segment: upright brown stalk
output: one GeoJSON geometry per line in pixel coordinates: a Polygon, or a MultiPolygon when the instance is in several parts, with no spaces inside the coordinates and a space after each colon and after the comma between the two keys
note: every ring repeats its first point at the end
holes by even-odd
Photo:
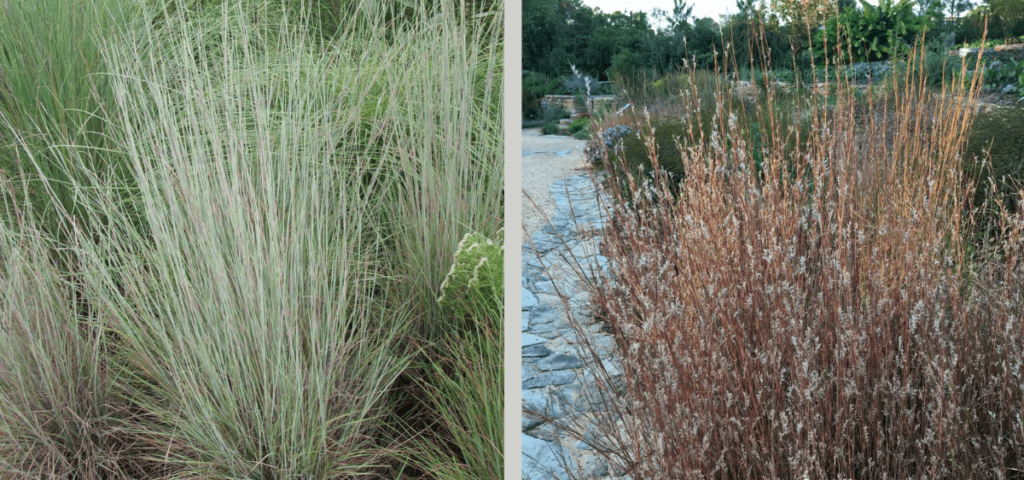
{"type": "MultiPolygon", "coordinates": [[[[1021,330],[1024,273],[1018,264],[1021,218],[1004,217],[1004,242],[985,255],[971,254],[968,206],[974,189],[960,171],[961,156],[980,87],[978,77],[950,83],[935,93],[923,81],[923,52],[912,53],[906,71],[882,85],[858,86],[837,72],[821,92],[814,90],[786,109],[777,86],[769,83],[750,109],[733,100],[733,85],[718,77],[714,105],[701,105],[697,99],[697,71],[689,71],[693,96],[682,95],[682,119],[700,119],[703,109],[714,108],[713,120],[679,141],[686,176],[681,181],[661,171],[649,117],[636,121],[655,172],[639,172],[608,151],[606,190],[615,198],[608,208],[612,220],[601,246],[613,268],[591,285],[594,309],[613,331],[624,368],[621,379],[598,371],[596,395],[612,414],[596,418],[597,440],[574,420],[559,423],[565,433],[599,444],[606,458],[634,478],[1011,478],[1024,468],[1023,382],[1024,340],[1021,330]],[[756,128],[769,140],[752,142],[756,128]],[[783,110],[796,110],[795,117],[782,117],[783,110]]],[[[596,360],[597,354],[584,343],[583,353],[596,360]]]]}

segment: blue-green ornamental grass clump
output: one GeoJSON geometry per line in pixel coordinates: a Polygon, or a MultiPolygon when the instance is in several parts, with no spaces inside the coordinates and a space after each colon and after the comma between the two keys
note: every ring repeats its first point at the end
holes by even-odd
{"type": "Polygon", "coordinates": [[[365,478],[450,480],[500,478],[503,466],[502,309],[454,310],[436,301],[460,240],[470,231],[492,238],[503,224],[502,6],[369,2],[336,13],[349,20],[335,33],[310,2],[190,0],[0,0],[0,190],[0,478],[99,479],[319,480],[365,478]]]}

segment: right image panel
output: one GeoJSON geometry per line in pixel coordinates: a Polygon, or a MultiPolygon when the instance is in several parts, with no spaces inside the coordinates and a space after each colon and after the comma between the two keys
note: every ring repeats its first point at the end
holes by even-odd
{"type": "Polygon", "coordinates": [[[525,0],[523,9],[523,132],[522,431],[523,479],[842,478],[1024,478],[1024,218],[1019,209],[1024,179],[1024,20],[1003,2],[781,0],[737,3],[673,0],[525,0]]]}

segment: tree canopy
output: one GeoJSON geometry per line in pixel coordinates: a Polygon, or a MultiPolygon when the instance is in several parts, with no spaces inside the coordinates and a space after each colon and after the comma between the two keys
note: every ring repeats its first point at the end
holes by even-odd
{"type": "MultiPolygon", "coordinates": [[[[611,80],[616,75],[639,76],[658,76],[675,70],[686,61],[707,68],[714,64],[716,55],[729,46],[738,65],[761,68],[760,60],[768,60],[771,68],[799,68],[810,62],[809,37],[839,12],[852,24],[855,19],[870,33],[884,25],[858,18],[878,10],[859,5],[853,0],[736,0],[738,13],[718,19],[692,17],[692,3],[687,0],[672,0],[671,7],[650,12],[607,12],[585,5],[582,0],[524,0],[523,21],[523,70],[552,80],[568,75],[571,64],[583,73],[601,81],[611,80]]],[[[969,9],[973,0],[919,0],[907,18],[901,13],[895,25],[911,24],[925,26],[933,33],[955,34],[956,41],[974,41],[984,27],[979,11],[990,12],[989,38],[1019,36],[1024,30],[1024,0],[981,0],[984,4],[966,14],[962,20],[947,20],[947,16],[960,17],[969,9]]],[[[862,38],[874,47],[875,37],[886,39],[894,35],[879,35],[862,38]]],[[[882,54],[870,57],[888,58],[882,54]]],[[[896,52],[900,45],[889,48],[896,52]]]]}

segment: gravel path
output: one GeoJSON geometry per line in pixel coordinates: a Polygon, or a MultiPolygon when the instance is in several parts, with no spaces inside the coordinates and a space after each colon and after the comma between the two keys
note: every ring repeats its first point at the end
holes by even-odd
{"type": "Polygon", "coordinates": [[[565,136],[555,135],[542,135],[539,128],[523,129],[522,157],[523,161],[523,189],[526,195],[523,195],[523,220],[527,238],[535,233],[546,223],[544,219],[545,215],[550,218],[555,212],[555,205],[550,193],[550,187],[556,181],[565,177],[578,175],[586,171],[583,150],[586,142],[565,136]],[[537,203],[537,207],[529,200],[528,195],[537,203]],[[544,214],[537,211],[538,206],[544,214]]]}

